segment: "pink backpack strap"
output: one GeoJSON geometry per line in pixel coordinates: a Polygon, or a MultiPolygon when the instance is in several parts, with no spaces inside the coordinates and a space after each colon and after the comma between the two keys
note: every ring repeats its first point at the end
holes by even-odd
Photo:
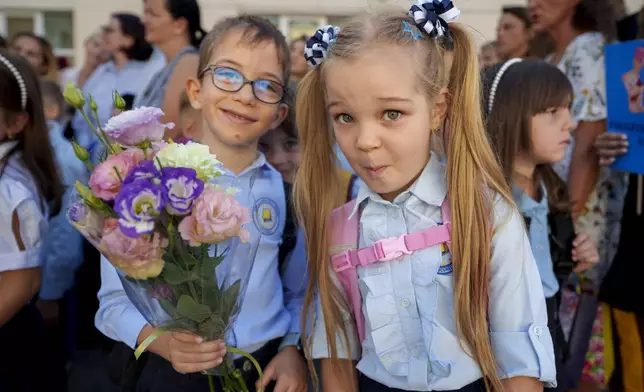
{"type": "Polygon", "coordinates": [[[357,266],[365,267],[376,262],[384,262],[394,260],[404,255],[433,246],[446,243],[451,253],[451,225],[449,203],[446,198],[441,206],[443,225],[435,226],[415,233],[379,240],[369,247],[358,249],[359,235],[359,211],[351,216],[355,206],[355,200],[348,203],[333,211],[331,217],[331,263],[343,287],[356,322],[360,341],[364,341],[365,329],[365,320],[362,311],[362,299],[358,284],[357,266]]]}
{"type": "Polygon", "coordinates": [[[452,253],[451,230],[451,222],[450,207],[448,198],[446,197],[441,205],[441,212],[443,224],[446,226],[449,232],[449,238],[446,242],[449,252],[452,253]]]}
{"type": "Polygon", "coordinates": [[[336,272],[339,280],[344,289],[348,303],[354,316],[360,341],[363,341],[365,332],[365,323],[364,316],[362,312],[362,299],[358,284],[358,277],[356,268],[336,268],[336,260],[342,260],[347,251],[354,251],[358,247],[359,235],[359,211],[351,216],[355,206],[355,200],[353,200],[336,209],[332,212],[330,229],[331,231],[331,250],[330,248],[332,266],[336,272]]]}

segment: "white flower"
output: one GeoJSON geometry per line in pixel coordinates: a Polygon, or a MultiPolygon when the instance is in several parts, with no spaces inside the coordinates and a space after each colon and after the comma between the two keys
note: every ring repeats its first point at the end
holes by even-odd
{"type": "Polygon", "coordinates": [[[177,143],[170,143],[158,152],[155,157],[155,163],[160,170],[163,167],[186,168],[193,168],[197,173],[198,178],[207,183],[222,174],[220,167],[221,162],[217,160],[215,156],[210,153],[208,146],[202,144],[196,143],[181,144],[177,143]]]}

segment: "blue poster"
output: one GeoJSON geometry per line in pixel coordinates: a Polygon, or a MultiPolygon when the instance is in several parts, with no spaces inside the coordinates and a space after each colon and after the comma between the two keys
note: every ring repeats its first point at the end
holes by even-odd
{"type": "Polygon", "coordinates": [[[644,84],[642,80],[642,69],[644,65],[644,40],[637,40],[624,43],[613,44],[605,46],[606,72],[606,86],[608,117],[607,126],[608,132],[618,132],[627,134],[629,145],[629,150],[627,154],[617,158],[612,166],[616,169],[635,173],[644,174],[644,84]]]}

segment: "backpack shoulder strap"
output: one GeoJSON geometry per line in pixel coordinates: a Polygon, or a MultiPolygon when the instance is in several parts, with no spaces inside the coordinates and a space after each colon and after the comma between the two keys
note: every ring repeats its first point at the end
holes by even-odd
{"type": "Polygon", "coordinates": [[[443,224],[447,226],[450,235],[450,239],[447,243],[448,251],[452,252],[451,229],[451,219],[449,199],[446,197],[442,203],[441,206],[441,212],[443,224]]]}
{"type": "Polygon", "coordinates": [[[351,214],[355,207],[355,200],[353,200],[337,208],[332,212],[330,221],[331,237],[330,249],[332,254],[340,253],[346,250],[357,248],[358,244],[359,230],[359,212],[356,212],[352,217],[351,214]]]}
{"type": "Polygon", "coordinates": [[[298,229],[292,203],[292,185],[283,181],[285,200],[285,206],[286,210],[285,217],[285,224],[282,236],[282,242],[279,248],[278,261],[279,270],[281,271],[287,257],[295,247],[297,240],[297,231],[298,229]]]}

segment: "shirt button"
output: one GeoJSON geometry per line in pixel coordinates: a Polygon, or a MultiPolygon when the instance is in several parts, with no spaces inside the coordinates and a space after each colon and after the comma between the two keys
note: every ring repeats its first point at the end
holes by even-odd
{"type": "Polygon", "coordinates": [[[410,306],[410,302],[409,300],[405,298],[406,299],[402,299],[401,304],[404,308],[406,308],[410,306]]]}
{"type": "Polygon", "coordinates": [[[534,332],[537,337],[541,336],[542,332],[543,332],[543,328],[540,326],[535,326],[533,330],[534,332]]]}
{"type": "Polygon", "coordinates": [[[535,227],[537,231],[540,231],[538,232],[542,231],[543,227],[540,225],[536,225],[536,227],[535,227]]]}

